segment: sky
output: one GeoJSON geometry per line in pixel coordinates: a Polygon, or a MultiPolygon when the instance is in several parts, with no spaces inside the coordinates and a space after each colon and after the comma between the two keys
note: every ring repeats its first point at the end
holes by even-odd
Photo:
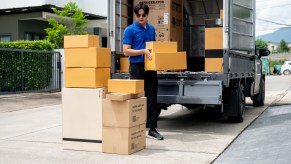
{"type": "Polygon", "coordinates": [[[264,34],[271,33],[281,28],[286,27],[291,27],[291,0],[256,0],[256,36],[259,36],[264,34]],[[275,23],[270,23],[273,22],[275,23]]]}

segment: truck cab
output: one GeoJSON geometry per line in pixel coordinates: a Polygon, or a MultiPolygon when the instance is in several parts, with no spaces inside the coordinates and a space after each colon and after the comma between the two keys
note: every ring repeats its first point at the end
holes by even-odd
{"type": "MultiPolygon", "coordinates": [[[[262,64],[260,60],[261,56],[267,56],[271,52],[262,50],[256,50],[255,45],[255,0],[211,0],[207,1],[195,0],[183,0],[182,20],[183,38],[182,50],[187,52],[187,70],[179,71],[162,71],[158,73],[159,82],[158,91],[158,102],[161,108],[165,108],[173,104],[180,104],[189,108],[196,105],[215,105],[220,106],[220,110],[232,121],[237,122],[242,122],[244,118],[245,104],[245,98],[250,96],[253,101],[254,106],[260,106],[264,105],[265,85],[265,78],[262,72],[262,64]]],[[[123,57],[122,50],[122,41],[124,29],[133,22],[133,0],[109,0],[108,27],[108,41],[112,54],[112,69],[111,67],[112,78],[129,78],[129,73],[120,73],[120,58],[123,57]]],[[[170,16],[169,20],[175,20],[170,16]]]]}

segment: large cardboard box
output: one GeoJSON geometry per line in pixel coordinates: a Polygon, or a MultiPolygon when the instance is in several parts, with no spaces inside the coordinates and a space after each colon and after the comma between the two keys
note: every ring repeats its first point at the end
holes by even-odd
{"type": "Polygon", "coordinates": [[[148,5],[150,10],[148,18],[148,22],[154,26],[156,30],[156,40],[159,41],[177,41],[178,43],[178,50],[181,51],[183,50],[183,7],[182,0],[160,0],[156,1],[148,0],[134,0],[134,5],[140,3],[138,2],[143,2],[147,4],[148,5]]]}
{"type": "Polygon", "coordinates": [[[116,101],[105,99],[103,101],[103,126],[122,127],[131,127],[142,124],[146,123],[147,103],[147,99],[146,97],[142,97],[140,98],[127,100],[125,101],[116,101]]]}
{"type": "Polygon", "coordinates": [[[121,73],[125,73],[129,72],[129,65],[130,67],[129,59],[126,57],[121,57],[120,60],[120,71],[121,73]]]}
{"type": "Polygon", "coordinates": [[[108,92],[117,93],[129,93],[134,94],[144,92],[144,80],[139,80],[121,79],[109,79],[108,82],[108,92]]]}
{"type": "Polygon", "coordinates": [[[130,128],[110,127],[103,127],[103,141],[102,146],[103,152],[107,153],[120,154],[125,154],[125,155],[134,153],[135,152],[139,151],[145,148],[146,142],[146,138],[145,134],[146,132],[146,128],[145,124],[141,124],[143,125],[138,125],[130,128]]]}
{"type": "Polygon", "coordinates": [[[177,52],[178,48],[177,50],[177,42],[170,42],[164,41],[166,42],[162,42],[156,41],[158,42],[146,42],[146,49],[151,49],[151,53],[172,53],[177,52]]]}
{"type": "Polygon", "coordinates": [[[100,67],[106,68],[110,68],[111,64],[110,58],[111,54],[111,52],[109,48],[102,48],[90,47],[88,48],[73,48],[65,49],[65,67],[97,67],[102,68],[100,67]]]}
{"type": "Polygon", "coordinates": [[[64,36],[64,48],[74,48],[91,47],[99,47],[99,36],[95,35],[71,35],[67,36],[64,36]]]}
{"type": "Polygon", "coordinates": [[[161,71],[168,70],[183,70],[187,69],[187,61],[186,52],[177,52],[175,53],[152,53],[152,60],[150,60],[147,58],[145,58],[145,70],[161,71]]]}
{"type": "Polygon", "coordinates": [[[62,128],[63,148],[66,149],[78,150],[95,151],[102,151],[102,101],[105,96],[106,92],[105,88],[92,89],[76,88],[62,88],[62,128]]]}
{"type": "Polygon", "coordinates": [[[108,83],[108,79],[110,79],[110,68],[66,68],[65,71],[65,87],[68,88],[94,88],[107,87],[108,83]]]}

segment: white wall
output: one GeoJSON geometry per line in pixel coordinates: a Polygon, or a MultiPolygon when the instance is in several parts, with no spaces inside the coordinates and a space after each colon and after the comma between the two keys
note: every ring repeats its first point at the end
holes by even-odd
{"type": "Polygon", "coordinates": [[[83,11],[84,12],[89,13],[101,16],[107,17],[107,10],[108,12],[107,6],[108,0],[1,0],[1,2],[0,9],[17,8],[29,7],[46,5],[51,4],[49,5],[54,5],[59,7],[63,7],[66,4],[71,1],[74,2],[76,2],[79,8],[80,7],[83,11]]]}

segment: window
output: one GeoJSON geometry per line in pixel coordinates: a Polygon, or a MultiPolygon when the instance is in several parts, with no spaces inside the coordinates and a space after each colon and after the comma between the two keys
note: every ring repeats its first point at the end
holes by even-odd
{"type": "Polygon", "coordinates": [[[9,35],[0,35],[0,42],[10,42],[11,40],[11,36],[9,35]]]}
{"type": "Polygon", "coordinates": [[[43,34],[28,32],[27,31],[24,35],[24,40],[43,40],[45,37],[45,35],[43,34]]]}

